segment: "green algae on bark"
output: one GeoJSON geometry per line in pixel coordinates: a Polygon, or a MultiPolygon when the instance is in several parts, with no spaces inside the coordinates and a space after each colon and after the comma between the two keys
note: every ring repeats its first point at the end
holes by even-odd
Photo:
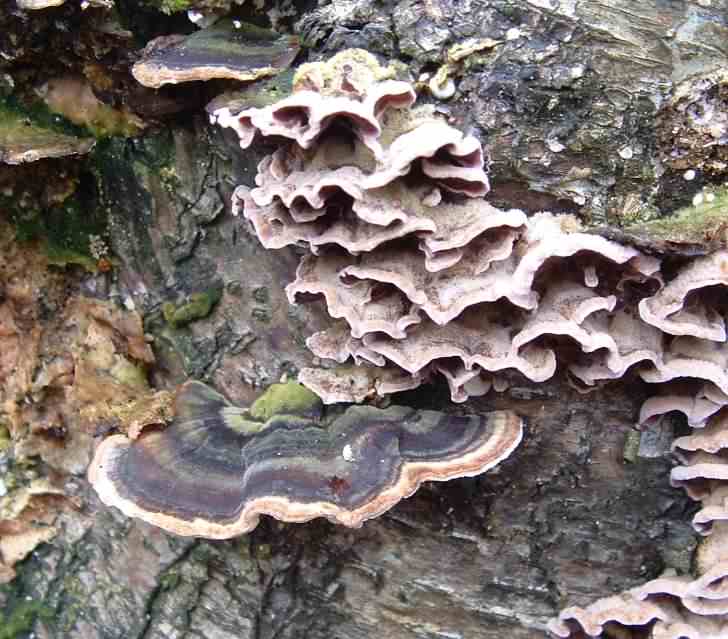
{"type": "Polygon", "coordinates": [[[206,107],[206,111],[210,114],[221,108],[226,107],[232,112],[238,112],[244,109],[253,107],[260,108],[271,105],[288,96],[291,92],[295,71],[290,68],[272,77],[264,78],[235,91],[226,92],[214,98],[206,107]]]}
{"type": "Polygon", "coordinates": [[[156,6],[165,14],[171,14],[183,11],[188,10],[192,7],[193,3],[191,0],[159,0],[153,3],[156,6]]]}
{"type": "Polygon", "coordinates": [[[311,417],[320,415],[323,405],[319,397],[304,386],[294,381],[271,385],[251,406],[249,410],[250,414],[254,419],[266,421],[276,415],[293,415],[311,417]]]}
{"type": "Polygon", "coordinates": [[[701,247],[702,253],[728,245],[728,187],[724,186],[716,189],[707,188],[696,195],[691,206],[680,209],[671,215],[647,222],[626,227],[624,233],[655,242],[673,245],[695,245],[701,247]]]}
{"type": "Polygon", "coordinates": [[[162,307],[162,312],[165,319],[173,328],[178,328],[199,319],[207,317],[221,298],[223,290],[221,286],[214,286],[205,291],[191,294],[184,303],[177,305],[171,302],[166,302],[162,307]]]}
{"type": "Polygon", "coordinates": [[[91,138],[85,138],[59,132],[34,121],[29,117],[17,110],[9,108],[5,105],[0,105],[0,162],[11,164],[20,164],[28,162],[34,162],[44,158],[54,158],[86,154],[93,148],[95,141],[91,138]]]}
{"type": "Polygon", "coordinates": [[[38,601],[33,600],[29,601],[23,601],[13,608],[8,617],[0,611],[0,639],[14,639],[30,631],[38,618],[48,620],[52,618],[52,612],[42,603],[38,601]]]}
{"type": "Polygon", "coordinates": [[[75,194],[59,205],[45,209],[40,208],[25,210],[17,208],[11,210],[11,219],[14,226],[17,240],[21,242],[39,242],[50,264],[61,266],[76,264],[91,272],[99,270],[99,259],[106,256],[99,251],[101,246],[106,247],[103,238],[107,236],[107,218],[104,210],[95,206],[90,206],[75,194]]]}
{"type": "Polygon", "coordinates": [[[243,81],[250,81],[272,76],[289,67],[300,48],[297,36],[282,35],[274,31],[237,21],[223,20],[210,27],[186,36],[165,36],[155,39],[146,47],[141,61],[135,64],[132,70],[134,77],[144,86],[158,88],[166,84],[217,79],[229,79],[243,81]]]}

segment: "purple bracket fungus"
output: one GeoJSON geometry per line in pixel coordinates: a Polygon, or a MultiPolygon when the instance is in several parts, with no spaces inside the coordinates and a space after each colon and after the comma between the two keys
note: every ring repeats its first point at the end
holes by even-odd
{"type": "MultiPolygon", "coordinates": [[[[713,523],[728,520],[728,461],[725,454],[728,450],[728,409],[724,408],[708,420],[706,425],[697,429],[690,435],[677,438],[672,445],[673,451],[682,464],[671,471],[670,481],[673,486],[684,488],[690,497],[702,503],[702,507],[693,518],[693,527],[702,535],[711,535],[713,523]]],[[[728,542],[724,550],[728,561],[728,542]]]]}
{"type": "Polygon", "coordinates": [[[725,319],[723,315],[715,309],[705,305],[700,299],[694,299],[692,304],[687,304],[688,297],[695,292],[704,292],[714,287],[728,287],[728,251],[719,251],[711,255],[697,259],[686,268],[673,280],[652,297],[641,300],[639,304],[640,315],[644,321],[657,327],[664,332],[673,335],[689,335],[702,339],[722,342],[726,341],[725,319]]]}
{"type": "Polygon", "coordinates": [[[665,378],[671,374],[659,327],[646,325],[626,310],[627,292],[645,297],[662,283],[659,260],[599,236],[582,232],[575,218],[544,213],[529,218],[519,210],[500,211],[481,199],[489,188],[479,141],[453,128],[427,107],[413,107],[415,91],[366,53],[354,50],[341,53],[328,62],[305,65],[295,78],[293,94],[265,108],[216,109],[212,119],[237,131],[244,149],[259,135],[290,140],[260,162],[254,188],[239,186],[234,196],[234,210],[243,213],[266,248],[297,246],[309,249],[287,291],[291,304],[323,298],[330,315],[344,322],[313,337],[308,344],[317,356],[343,364],[349,357],[376,370],[361,374],[361,389],[347,392],[332,383],[335,373],[303,371],[300,379],[322,395],[326,403],[368,397],[369,390],[390,387],[382,380],[412,376],[408,387],[439,373],[447,378],[458,401],[467,399],[466,387],[482,393],[494,372],[514,368],[533,381],[545,381],[557,371],[558,352],[542,343],[553,335],[576,343],[584,357],[568,364],[572,376],[587,386],[623,375],[630,366],[651,361],[665,378]],[[453,373],[451,358],[460,358],[465,370],[453,373]],[[338,388],[330,397],[323,390],[338,388]],[[633,340],[642,347],[636,354],[633,340]]]}
{"type": "Polygon", "coordinates": [[[682,413],[685,417],[689,426],[693,428],[700,428],[704,426],[709,418],[720,410],[723,406],[728,405],[728,396],[711,383],[699,384],[691,383],[681,383],[677,385],[665,384],[659,388],[660,394],[648,398],[642,405],[638,421],[642,425],[649,424],[654,418],[673,411],[682,413]]]}
{"type": "Polygon", "coordinates": [[[320,399],[296,383],[274,386],[247,410],[230,405],[224,398],[200,382],[186,382],[177,393],[173,422],[163,430],[146,430],[135,440],[116,434],[102,441],[89,468],[89,479],[102,500],[130,516],[137,517],[179,535],[227,538],[253,530],[263,513],[283,521],[302,522],[321,516],[346,526],[357,527],[414,493],[422,482],[479,475],[509,456],[522,438],[522,420],[512,412],[500,411],[478,416],[457,416],[402,407],[351,407],[327,420],[320,419],[320,399]]]}
{"type": "Polygon", "coordinates": [[[709,574],[695,580],[688,577],[664,576],[625,593],[601,599],[586,608],[570,607],[562,611],[558,619],[551,622],[548,627],[554,635],[564,638],[573,637],[622,637],[649,636],[661,639],[722,639],[728,635],[728,599],[720,589],[716,590],[712,585],[725,581],[728,576],[728,562],[715,567],[709,574]],[[635,634],[639,629],[648,634],[635,634]]]}
{"type": "Polygon", "coordinates": [[[159,88],[167,84],[218,79],[226,79],[242,81],[251,81],[275,75],[289,67],[299,50],[299,42],[297,36],[282,36],[276,32],[245,23],[237,26],[230,20],[220,20],[210,27],[196,32],[188,36],[162,36],[151,41],[143,51],[142,59],[133,66],[132,73],[137,81],[146,87],[159,88]]]}

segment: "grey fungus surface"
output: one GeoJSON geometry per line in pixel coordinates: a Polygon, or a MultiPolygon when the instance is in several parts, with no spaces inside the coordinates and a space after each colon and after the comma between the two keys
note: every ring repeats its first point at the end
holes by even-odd
{"type": "Polygon", "coordinates": [[[213,25],[187,36],[162,36],[150,42],[143,52],[142,59],[133,66],[132,72],[137,81],[147,87],[158,88],[167,84],[218,79],[252,81],[275,75],[289,67],[300,49],[297,36],[286,36],[251,24],[220,20],[213,25]]]}
{"type": "Polygon", "coordinates": [[[303,522],[320,516],[353,528],[382,513],[417,490],[422,482],[478,475],[509,456],[522,439],[522,419],[508,410],[479,415],[459,416],[395,406],[384,409],[354,405],[323,420],[312,416],[310,407],[300,402],[283,404],[298,414],[263,412],[267,420],[256,420],[249,410],[233,406],[202,382],[186,382],[178,391],[173,422],[165,429],[144,431],[135,441],[121,435],[110,436],[99,445],[89,470],[89,479],[104,503],[176,534],[212,538],[230,538],[254,529],[263,513],[283,521],[303,522]]]}

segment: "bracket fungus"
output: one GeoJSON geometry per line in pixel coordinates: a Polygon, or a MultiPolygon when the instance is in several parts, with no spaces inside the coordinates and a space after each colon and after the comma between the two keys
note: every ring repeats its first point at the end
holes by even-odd
{"type": "Polygon", "coordinates": [[[422,482],[478,475],[510,455],[522,439],[522,420],[510,411],[499,411],[479,416],[459,416],[395,406],[383,409],[356,405],[323,420],[319,398],[297,384],[275,385],[249,409],[237,408],[201,382],[185,382],[176,395],[174,420],[163,430],[147,429],[134,440],[115,434],[100,443],[89,469],[89,479],[102,500],[126,513],[177,534],[213,538],[229,538],[252,530],[263,513],[284,521],[301,522],[321,516],[347,526],[358,527],[366,520],[380,515],[402,499],[414,493],[422,482]]]}
{"type": "Polygon", "coordinates": [[[96,141],[92,138],[82,138],[53,130],[41,124],[30,121],[19,112],[14,111],[4,106],[0,106],[0,162],[13,165],[34,162],[46,158],[58,158],[88,154],[94,146],[96,141]]]}
{"type": "Polygon", "coordinates": [[[654,637],[709,639],[728,636],[728,520],[728,472],[725,464],[728,400],[728,347],[725,328],[728,251],[723,249],[664,269],[661,260],[636,248],[581,229],[573,216],[498,210],[483,200],[489,188],[480,141],[454,128],[427,106],[414,106],[415,94],[410,84],[394,79],[366,51],[344,51],[328,62],[305,65],[297,74],[292,95],[263,108],[217,108],[212,119],[236,132],[244,149],[258,136],[282,139],[282,145],[259,164],[254,187],[239,186],[233,197],[234,212],[242,213],[266,248],[296,246],[307,250],[287,291],[291,304],[322,300],[335,323],[306,342],[313,353],[333,365],[301,370],[299,381],[320,395],[325,403],[354,402],[417,386],[437,374],[446,377],[454,402],[506,388],[513,374],[541,383],[561,371],[582,392],[631,373],[661,389],[643,408],[641,418],[646,421],[678,409],[703,433],[675,441],[675,452],[684,464],[672,473],[672,481],[704,504],[692,523],[708,539],[696,578],[667,576],[585,608],[568,608],[550,627],[560,637],[615,636],[609,627],[650,626],[654,637]]]}
{"type": "Polygon", "coordinates": [[[724,392],[725,331],[719,287],[726,285],[726,251],[696,260],[670,279],[661,270],[660,260],[629,246],[581,230],[575,218],[542,213],[528,217],[521,210],[498,210],[481,198],[489,190],[480,141],[455,129],[427,106],[414,106],[415,91],[364,51],[345,51],[326,62],[304,65],[296,75],[293,94],[270,106],[214,110],[213,120],[236,131],[245,149],[260,135],[289,140],[260,162],[254,188],[239,186],[233,197],[234,210],[245,215],[265,248],[308,247],[287,293],[292,304],[322,299],[330,315],[340,321],[330,329],[311,337],[307,343],[316,356],[342,365],[350,358],[371,372],[356,374],[349,393],[336,377],[351,379],[351,368],[305,369],[298,378],[328,402],[364,400],[363,387],[375,394],[388,393],[391,386],[374,380],[399,379],[396,388],[413,387],[440,373],[448,380],[454,402],[488,391],[503,371],[516,371],[532,381],[546,381],[561,368],[583,389],[622,376],[632,367],[648,382],[663,382],[680,377],[701,376],[724,392]]]}
{"type": "Polygon", "coordinates": [[[167,84],[218,79],[250,81],[275,75],[289,66],[299,51],[299,42],[297,36],[283,36],[273,31],[245,23],[234,24],[232,20],[224,19],[211,26],[187,36],[162,36],[151,41],[143,51],[142,59],[133,66],[132,73],[138,82],[147,87],[159,88],[167,84]]]}

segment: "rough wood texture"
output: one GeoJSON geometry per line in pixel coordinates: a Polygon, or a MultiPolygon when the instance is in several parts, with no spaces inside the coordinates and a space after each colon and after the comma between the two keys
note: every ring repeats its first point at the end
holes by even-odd
{"type": "MultiPolygon", "coordinates": [[[[558,383],[513,388],[496,401],[488,398],[465,405],[470,413],[508,407],[527,417],[525,442],[505,464],[486,476],[426,487],[383,517],[351,532],[323,522],[287,526],[266,519],[254,533],[229,542],[183,541],[100,506],[82,477],[64,478],[66,491],[83,506],[58,515],[60,534],[17,567],[19,578],[0,588],[0,607],[11,620],[26,608],[36,637],[227,639],[341,638],[432,639],[447,637],[535,639],[545,636],[545,622],[567,603],[581,605],[656,577],[665,566],[688,572],[695,543],[687,498],[667,484],[672,424],[664,421],[656,442],[641,442],[653,459],[632,454],[633,426],[646,387],[629,380],[585,397],[558,383]]],[[[493,202],[502,206],[575,212],[594,222],[639,222],[646,212],[665,214],[688,203],[704,184],[727,179],[716,167],[726,143],[707,158],[704,145],[688,144],[699,133],[674,96],[707,84],[707,99],[728,59],[728,1],[632,0],[425,1],[324,3],[320,6],[292,18],[314,56],[354,46],[410,62],[414,74],[436,71],[450,46],[470,37],[498,41],[482,51],[479,63],[459,62],[453,74],[457,91],[450,101],[437,103],[461,129],[471,127],[492,152],[493,202]],[[687,167],[697,171],[694,181],[682,179],[687,167]]],[[[261,149],[240,152],[236,140],[206,125],[201,110],[193,110],[133,141],[114,139],[95,152],[99,204],[108,210],[112,249],[120,262],[111,274],[67,274],[67,287],[136,305],[155,341],[154,385],[167,388],[189,377],[205,378],[235,402],[246,403],[264,386],[310,362],[303,338],[328,324],[320,308],[288,306],[283,287],[292,277],[297,258],[293,251],[265,251],[228,209],[233,185],[251,181],[261,149]],[[178,309],[199,293],[211,296],[207,305],[183,325],[165,321],[164,302],[178,309]]],[[[6,27],[0,43],[14,53],[6,68],[13,74],[40,52],[29,34],[51,33],[54,19],[38,15],[29,23],[0,9],[6,27]],[[10,30],[22,35],[13,45],[7,40],[10,30]]],[[[397,402],[454,412],[443,387],[400,397],[397,402]]],[[[190,94],[160,95],[136,99],[158,114],[174,104],[195,104],[190,94]]],[[[51,47],[65,50],[68,31],[54,30],[51,47]]],[[[56,19],[76,21],[78,8],[68,5],[56,19]]],[[[148,39],[165,31],[156,23],[139,31],[148,39]]],[[[8,452],[0,452],[0,469],[13,468],[8,452]]],[[[75,63],[53,58],[50,67],[75,63]]]]}

